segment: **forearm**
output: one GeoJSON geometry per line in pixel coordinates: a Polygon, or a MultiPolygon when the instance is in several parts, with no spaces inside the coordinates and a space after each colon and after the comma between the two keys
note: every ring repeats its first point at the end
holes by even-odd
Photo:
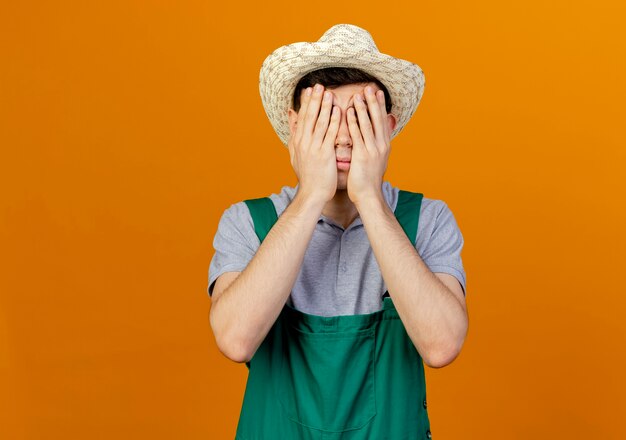
{"type": "Polygon", "coordinates": [[[382,197],[368,197],[358,208],[372,248],[391,297],[410,338],[427,364],[431,366],[441,366],[448,363],[458,355],[466,335],[468,324],[467,315],[462,305],[450,290],[432,272],[424,262],[382,197]]]}
{"type": "Polygon", "coordinates": [[[298,193],[273,226],[261,244],[257,252],[243,272],[224,291],[218,300],[211,306],[210,318],[213,332],[226,346],[233,347],[232,352],[238,353],[237,358],[246,361],[250,360],[273,325],[285,304],[299,274],[305,253],[322,210],[324,204],[298,193]]]}

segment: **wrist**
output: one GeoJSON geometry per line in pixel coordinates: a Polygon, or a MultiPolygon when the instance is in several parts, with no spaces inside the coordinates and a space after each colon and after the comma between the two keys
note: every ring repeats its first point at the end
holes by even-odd
{"type": "Polygon", "coordinates": [[[355,197],[355,201],[352,201],[360,213],[362,209],[366,209],[374,207],[382,207],[387,204],[381,191],[373,191],[363,192],[355,197]]]}
{"type": "Polygon", "coordinates": [[[327,202],[321,199],[322,198],[310,193],[302,191],[299,189],[296,193],[291,203],[297,206],[298,210],[306,213],[310,213],[318,218],[327,202]]]}

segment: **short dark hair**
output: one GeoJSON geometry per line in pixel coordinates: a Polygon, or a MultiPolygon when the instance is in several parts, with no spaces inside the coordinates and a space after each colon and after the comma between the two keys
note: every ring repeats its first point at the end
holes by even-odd
{"type": "Polygon", "coordinates": [[[385,96],[386,112],[390,113],[392,105],[390,96],[386,87],[375,77],[359,69],[354,68],[334,67],[329,67],[316,70],[310,72],[300,79],[296,86],[293,97],[293,109],[297,112],[300,107],[300,99],[301,91],[306,88],[311,87],[318,83],[328,88],[332,88],[350,84],[359,84],[372,82],[376,84],[383,90],[385,96]]]}

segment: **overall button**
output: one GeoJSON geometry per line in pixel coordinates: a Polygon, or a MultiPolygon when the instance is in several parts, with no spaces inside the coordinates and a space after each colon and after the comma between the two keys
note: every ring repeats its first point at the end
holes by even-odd
{"type": "Polygon", "coordinates": [[[427,406],[427,402],[425,398],[423,401],[423,406],[426,410],[427,406]]]}
{"type": "Polygon", "coordinates": [[[428,429],[426,434],[428,439],[431,439],[432,438],[431,431],[429,430],[428,429]]]}

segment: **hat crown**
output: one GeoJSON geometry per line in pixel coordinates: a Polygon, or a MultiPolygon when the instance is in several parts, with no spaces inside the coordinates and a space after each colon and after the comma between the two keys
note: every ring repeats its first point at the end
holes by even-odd
{"type": "Polygon", "coordinates": [[[358,43],[359,47],[364,47],[373,52],[377,52],[379,51],[370,33],[366,30],[357,26],[349,24],[336,24],[326,31],[318,41],[321,43],[336,44],[346,44],[353,45],[358,43]]]}
{"type": "Polygon", "coordinates": [[[397,125],[390,135],[391,139],[401,131],[413,114],[421,99],[424,89],[424,74],[419,66],[409,61],[380,52],[369,32],[355,25],[347,24],[336,24],[327,30],[316,42],[297,42],[279,47],[266,57],[259,73],[259,90],[265,111],[274,129],[286,147],[290,138],[289,111],[292,107],[295,88],[303,76],[313,71],[331,67],[359,69],[379,80],[388,90],[392,104],[391,111],[397,118],[397,125]]]}

